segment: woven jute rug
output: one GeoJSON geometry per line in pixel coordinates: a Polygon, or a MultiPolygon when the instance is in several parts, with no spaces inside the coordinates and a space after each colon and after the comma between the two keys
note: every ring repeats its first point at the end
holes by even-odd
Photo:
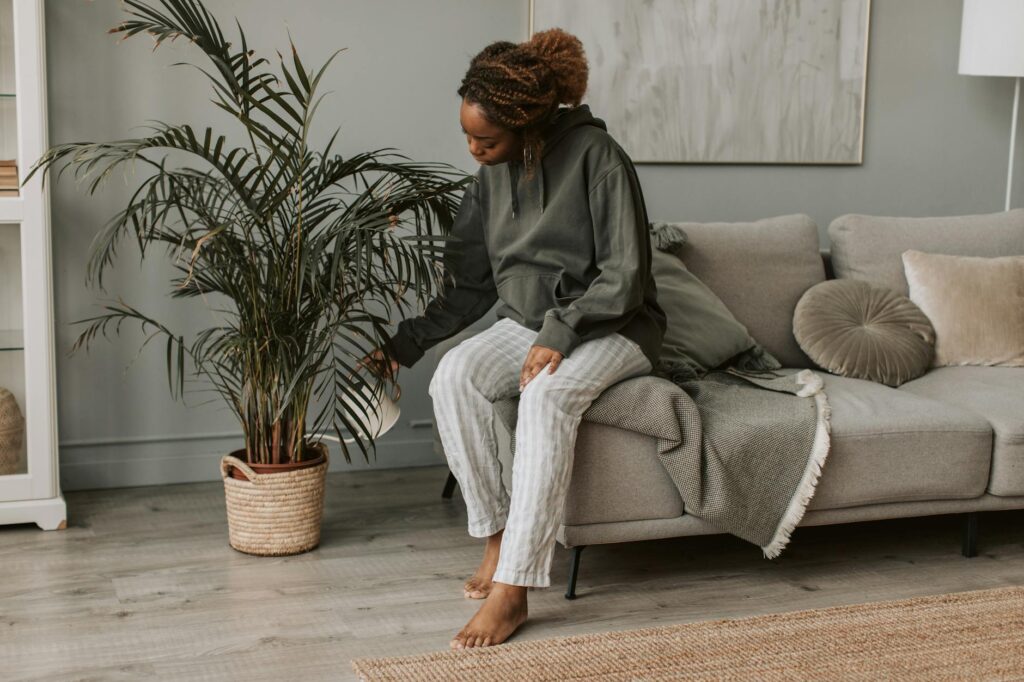
{"type": "Polygon", "coordinates": [[[364,681],[465,680],[479,681],[652,680],[1024,680],[1024,586],[959,593],[634,630],[511,643],[489,648],[454,650],[412,656],[353,660],[353,666],[364,681]]]}

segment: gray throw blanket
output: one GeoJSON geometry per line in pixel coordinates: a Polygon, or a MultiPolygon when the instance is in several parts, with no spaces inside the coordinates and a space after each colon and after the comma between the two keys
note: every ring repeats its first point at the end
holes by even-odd
{"type": "MultiPolygon", "coordinates": [[[[710,371],[699,378],[667,378],[654,374],[626,379],[607,388],[584,413],[583,420],[622,428],[656,438],[658,455],[682,497],[685,511],[762,548],[766,558],[776,558],[788,542],[792,531],[799,523],[813,494],[830,446],[830,410],[821,377],[811,370],[789,372],[746,370],[734,368],[710,371]]],[[[511,434],[514,454],[519,395],[494,402],[496,412],[511,434]]]]}

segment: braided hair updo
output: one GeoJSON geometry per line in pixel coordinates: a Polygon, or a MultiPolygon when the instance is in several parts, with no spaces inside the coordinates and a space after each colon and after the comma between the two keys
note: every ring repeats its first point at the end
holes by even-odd
{"type": "Polygon", "coordinates": [[[586,90],[588,77],[588,65],[582,43],[577,37],[559,28],[553,28],[533,34],[531,40],[521,43],[497,41],[484,48],[473,59],[458,91],[459,96],[480,107],[490,121],[522,135],[527,177],[532,177],[535,163],[543,151],[542,134],[561,104],[579,105],[586,90]]]}

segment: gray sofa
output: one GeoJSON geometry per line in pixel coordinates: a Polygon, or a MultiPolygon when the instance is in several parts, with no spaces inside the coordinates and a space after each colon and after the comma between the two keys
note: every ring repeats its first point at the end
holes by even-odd
{"type": "MultiPolygon", "coordinates": [[[[900,255],[906,249],[961,255],[1024,255],[1024,208],[1007,212],[949,217],[900,218],[845,214],[829,224],[830,248],[821,250],[817,227],[807,215],[796,214],[743,223],[680,223],[690,238],[683,254],[688,267],[718,295],[758,341],[792,372],[809,367],[821,373],[832,409],[832,447],[815,494],[800,525],[805,526],[952,513],[963,514],[963,554],[975,555],[978,512],[1024,508],[1024,368],[968,366],[937,368],[895,389],[875,382],[832,375],[816,367],[798,346],[791,327],[797,299],[810,287],[828,277],[861,279],[907,291],[900,255]]],[[[684,511],[681,497],[656,456],[656,440],[650,436],[590,422],[584,417],[578,432],[573,474],[557,539],[574,550],[567,597],[574,597],[581,549],[588,545],[720,533],[716,528],[684,511]]],[[[470,328],[434,347],[435,360],[480,328],[470,328]]],[[[497,420],[506,480],[508,485],[509,435],[497,420]]],[[[435,428],[434,451],[444,456],[435,428]]],[[[450,477],[444,496],[452,495],[453,481],[450,477]]]]}

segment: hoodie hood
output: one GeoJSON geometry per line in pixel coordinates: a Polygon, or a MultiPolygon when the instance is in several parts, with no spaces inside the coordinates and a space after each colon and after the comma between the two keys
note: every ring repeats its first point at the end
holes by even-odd
{"type": "Polygon", "coordinates": [[[560,108],[556,113],[552,121],[543,136],[545,145],[545,154],[559,141],[574,128],[586,125],[593,125],[607,132],[607,126],[603,120],[594,116],[588,104],[582,104],[576,107],[570,107],[560,108]]]}
{"type": "MultiPolygon", "coordinates": [[[[539,192],[540,210],[542,214],[545,207],[545,182],[543,172],[543,160],[557,144],[571,132],[578,127],[591,125],[607,131],[606,123],[593,115],[588,104],[581,104],[575,107],[565,107],[558,109],[552,120],[542,134],[543,144],[542,158],[536,165],[536,177],[539,184],[539,192]]],[[[519,159],[508,164],[510,186],[512,201],[512,218],[517,217],[519,204],[517,189],[520,169],[524,165],[519,159]]]]}

